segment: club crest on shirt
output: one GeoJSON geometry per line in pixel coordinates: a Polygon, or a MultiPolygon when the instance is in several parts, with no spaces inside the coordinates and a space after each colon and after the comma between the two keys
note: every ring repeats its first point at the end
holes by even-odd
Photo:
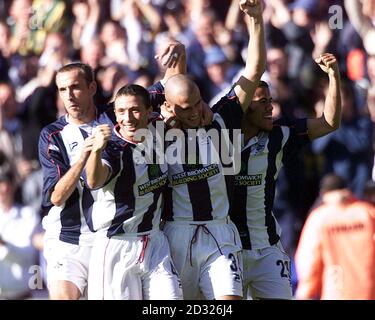
{"type": "Polygon", "coordinates": [[[250,155],[253,156],[258,155],[258,154],[263,152],[267,144],[268,138],[268,134],[265,134],[261,136],[256,144],[252,145],[251,148],[250,155]]]}
{"type": "Polygon", "coordinates": [[[158,164],[150,164],[148,167],[149,178],[152,179],[154,179],[158,177],[159,175],[160,177],[160,168],[158,164]]]}

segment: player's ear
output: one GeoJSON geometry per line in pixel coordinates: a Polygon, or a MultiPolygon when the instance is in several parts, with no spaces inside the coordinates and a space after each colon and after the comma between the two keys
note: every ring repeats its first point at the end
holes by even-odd
{"type": "Polygon", "coordinates": [[[97,90],[97,85],[96,81],[92,81],[89,85],[89,90],[92,96],[95,95],[95,94],[97,90]]]}
{"type": "Polygon", "coordinates": [[[152,113],[153,111],[153,109],[150,105],[147,109],[146,107],[146,113],[149,118],[152,113]]]}
{"type": "Polygon", "coordinates": [[[173,109],[171,105],[166,101],[164,101],[163,105],[166,111],[171,112],[173,113],[173,109]]]}

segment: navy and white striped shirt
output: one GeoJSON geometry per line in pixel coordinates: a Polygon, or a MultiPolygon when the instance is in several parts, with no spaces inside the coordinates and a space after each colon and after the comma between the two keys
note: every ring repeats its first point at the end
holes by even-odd
{"type": "MultiPolygon", "coordinates": [[[[171,208],[163,214],[163,219],[168,220],[203,221],[222,219],[227,217],[229,209],[229,201],[232,185],[230,176],[224,176],[223,171],[223,166],[221,154],[223,146],[221,142],[217,145],[214,144],[211,138],[207,133],[211,130],[218,133],[218,137],[222,137],[222,129],[240,129],[242,114],[242,109],[234,90],[232,90],[226,95],[213,107],[214,115],[213,121],[211,125],[200,129],[195,139],[196,148],[199,152],[193,156],[197,159],[191,159],[191,153],[188,152],[189,139],[188,134],[188,130],[184,130],[184,138],[175,140],[170,147],[175,146],[176,149],[181,149],[185,157],[185,163],[179,163],[171,164],[170,153],[166,155],[168,163],[168,172],[171,188],[172,188],[170,197],[172,202],[171,208]],[[219,161],[213,161],[210,154],[215,154],[219,156],[219,161]]],[[[230,133],[228,137],[228,143],[230,140],[230,133]]]]}
{"type": "Polygon", "coordinates": [[[241,237],[242,243],[244,249],[261,249],[275,244],[279,241],[281,230],[272,212],[275,194],[275,187],[277,177],[282,165],[294,157],[296,153],[304,145],[310,141],[307,132],[306,118],[295,121],[295,125],[290,127],[274,125],[273,129],[269,132],[263,132],[249,140],[247,144],[243,148],[241,154],[241,171],[235,178],[234,196],[232,200],[230,214],[231,219],[236,225],[241,237]]]}
{"type": "Polygon", "coordinates": [[[87,188],[85,186],[83,179],[81,178],[75,190],[63,205],[59,207],[52,204],[50,198],[55,186],[59,180],[76,162],[80,157],[84,139],[92,134],[92,129],[100,123],[107,123],[113,126],[114,116],[113,109],[106,106],[97,107],[97,116],[95,120],[88,124],[80,125],[76,125],[69,122],[67,115],[61,117],[54,122],[46,126],[41,132],[39,142],[39,158],[43,172],[43,187],[42,210],[46,215],[43,220],[43,226],[46,231],[45,237],[57,238],[64,242],[81,245],[92,245],[93,236],[92,213],[92,208],[96,195],[87,188]]]}
{"type": "MultiPolygon", "coordinates": [[[[111,173],[105,185],[98,190],[98,198],[93,207],[93,214],[94,218],[93,223],[94,229],[106,234],[107,237],[125,234],[137,234],[147,232],[159,228],[161,213],[161,209],[163,202],[163,194],[168,182],[167,169],[167,165],[165,161],[158,161],[164,163],[156,163],[156,159],[155,146],[149,149],[153,151],[153,161],[146,163],[140,163],[139,161],[143,154],[142,149],[147,148],[146,143],[156,144],[155,139],[147,140],[139,144],[135,144],[124,139],[118,132],[118,126],[116,126],[112,137],[102,155],[102,160],[110,169],[111,173]]],[[[155,125],[157,121],[163,125],[163,120],[158,120],[149,122],[148,128],[155,138],[155,125]]]]}

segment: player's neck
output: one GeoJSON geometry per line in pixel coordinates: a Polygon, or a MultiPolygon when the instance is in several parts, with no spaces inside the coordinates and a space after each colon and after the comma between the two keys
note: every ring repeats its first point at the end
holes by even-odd
{"type": "Polygon", "coordinates": [[[243,125],[242,130],[244,136],[244,140],[245,144],[251,139],[259,134],[260,130],[260,129],[254,127],[244,126],[243,125]]]}
{"type": "Polygon", "coordinates": [[[96,107],[93,105],[92,104],[89,108],[88,112],[80,117],[76,117],[76,118],[70,116],[69,114],[67,115],[69,123],[71,123],[77,125],[81,125],[88,124],[96,119],[96,107]]]}

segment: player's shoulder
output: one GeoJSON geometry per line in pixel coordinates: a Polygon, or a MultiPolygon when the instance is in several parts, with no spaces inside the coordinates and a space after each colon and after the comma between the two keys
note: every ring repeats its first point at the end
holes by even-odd
{"type": "Polygon", "coordinates": [[[211,108],[214,112],[217,112],[226,105],[230,103],[235,103],[239,104],[238,98],[233,88],[231,88],[228,92],[221,97],[211,108]]]}
{"type": "Polygon", "coordinates": [[[157,82],[147,88],[149,94],[164,94],[164,87],[161,81],[157,81],[157,82]]]}
{"type": "Polygon", "coordinates": [[[61,131],[68,123],[65,116],[62,116],[53,122],[45,126],[41,131],[41,136],[48,135],[52,134],[52,133],[61,131]]]}
{"type": "Polygon", "coordinates": [[[97,112],[97,120],[99,123],[103,123],[108,124],[113,126],[116,122],[116,118],[115,116],[113,104],[106,104],[104,105],[100,105],[96,106],[97,112]]]}

